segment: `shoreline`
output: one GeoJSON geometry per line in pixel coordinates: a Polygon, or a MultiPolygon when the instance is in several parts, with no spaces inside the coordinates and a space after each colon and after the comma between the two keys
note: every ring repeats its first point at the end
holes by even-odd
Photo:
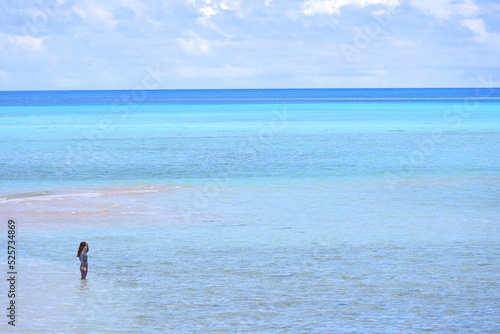
{"type": "MultiPolygon", "coordinates": [[[[156,193],[165,191],[178,189],[183,186],[177,186],[171,185],[169,186],[158,186],[154,187],[152,186],[146,187],[150,189],[136,188],[116,189],[112,190],[107,187],[95,191],[79,192],[59,192],[52,190],[37,191],[8,195],[0,198],[0,205],[8,203],[21,203],[29,201],[44,201],[61,200],[75,198],[84,198],[105,197],[125,195],[136,194],[156,193]]],[[[94,186],[89,188],[89,190],[96,187],[94,186]]]]}

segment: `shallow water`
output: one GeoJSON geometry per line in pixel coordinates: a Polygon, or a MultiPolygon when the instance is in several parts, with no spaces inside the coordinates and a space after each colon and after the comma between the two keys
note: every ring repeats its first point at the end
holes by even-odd
{"type": "MultiPolygon", "coordinates": [[[[294,333],[315,332],[377,332],[392,333],[425,331],[495,333],[498,322],[498,249],[487,244],[467,243],[394,245],[390,244],[330,244],[311,241],[296,245],[253,245],[253,237],[266,232],[236,226],[206,228],[206,232],[179,228],[166,230],[145,228],[130,228],[118,232],[114,229],[97,228],[85,234],[92,240],[88,281],[78,281],[76,265],[68,259],[47,260],[25,257],[19,288],[24,293],[20,298],[19,326],[29,333],[48,328],[53,332],[141,332],[152,333],[160,331],[188,333],[205,332],[290,332],[294,333]],[[245,240],[233,238],[219,242],[230,234],[245,234],[245,240]],[[124,243],[122,250],[111,246],[124,243]],[[198,246],[195,240],[203,233],[198,246]]],[[[74,242],[59,247],[59,254],[69,254],[74,242]]],[[[294,229],[284,229],[280,233],[286,240],[294,229]]],[[[49,245],[57,242],[49,237],[45,239],[49,245]]],[[[44,257],[50,257],[51,252],[45,250],[44,257]]]]}
{"type": "Polygon", "coordinates": [[[180,212],[177,202],[193,198],[203,187],[163,187],[161,191],[146,193],[112,192],[99,196],[52,197],[36,202],[4,203],[3,207],[27,207],[11,213],[19,217],[18,234],[21,249],[19,271],[19,327],[30,333],[49,328],[53,332],[173,332],[188,333],[205,332],[236,333],[259,332],[323,333],[376,332],[390,333],[431,331],[445,333],[450,332],[495,333],[498,321],[498,257],[496,213],[474,205],[444,207],[435,204],[457,191],[457,187],[428,185],[417,192],[401,191],[380,197],[376,184],[350,182],[343,188],[325,184],[297,186],[278,185],[265,187],[250,185],[226,186],[206,208],[202,207],[187,220],[180,212]],[[90,243],[88,280],[80,283],[75,247],[82,239],[90,243]],[[437,189],[441,190],[437,197],[423,197],[437,189]],[[287,197],[286,206],[280,199],[287,197]]]}
{"type": "MultiPolygon", "coordinates": [[[[0,165],[1,234],[7,236],[7,218],[17,220],[18,273],[17,328],[0,323],[2,331],[21,333],[439,333],[497,333],[499,329],[499,234],[498,225],[500,104],[482,101],[460,118],[444,116],[458,105],[456,101],[297,103],[232,104],[207,101],[201,92],[203,103],[138,105],[123,118],[120,110],[107,105],[0,106],[3,160],[0,165]],[[80,240],[90,243],[88,280],[80,281],[76,251],[80,240]],[[103,121],[109,119],[114,127],[105,129],[103,121]]],[[[7,291],[7,281],[1,280],[0,291],[7,291]]]]}

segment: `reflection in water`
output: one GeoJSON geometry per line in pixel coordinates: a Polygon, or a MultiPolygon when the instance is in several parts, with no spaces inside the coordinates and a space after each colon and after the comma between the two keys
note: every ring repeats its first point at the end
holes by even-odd
{"type": "Polygon", "coordinates": [[[78,286],[79,288],[79,292],[85,292],[89,290],[88,281],[87,279],[80,279],[78,286]]]}

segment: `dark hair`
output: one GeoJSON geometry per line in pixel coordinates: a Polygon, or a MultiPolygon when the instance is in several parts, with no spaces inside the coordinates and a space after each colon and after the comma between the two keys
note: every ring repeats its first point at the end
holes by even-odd
{"type": "Polygon", "coordinates": [[[77,254],[77,258],[78,257],[80,256],[83,249],[87,244],[85,241],[82,241],[80,244],[77,254]]]}

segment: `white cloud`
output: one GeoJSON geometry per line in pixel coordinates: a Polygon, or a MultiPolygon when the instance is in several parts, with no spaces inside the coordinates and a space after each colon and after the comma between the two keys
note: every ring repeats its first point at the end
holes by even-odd
{"type": "Polygon", "coordinates": [[[73,9],[74,12],[84,20],[86,21],[95,23],[97,25],[101,26],[103,25],[108,28],[116,27],[117,23],[111,10],[103,6],[96,2],[90,1],[84,1],[78,3],[73,9]]]}
{"type": "Polygon", "coordinates": [[[216,15],[222,12],[226,11],[230,11],[235,12],[238,16],[243,16],[246,11],[242,0],[189,0],[190,4],[203,14],[203,16],[208,18],[216,15]]]}
{"type": "Polygon", "coordinates": [[[205,17],[209,18],[217,14],[217,10],[213,7],[201,7],[203,8],[199,8],[199,10],[203,15],[205,17]]]}
{"type": "Polygon", "coordinates": [[[482,19],[469,19],[465,20],[460,21],[464,27],[466,27],[476,34],[474,38],[477,42],[483,44],[496,48],[500,48],[500,34],[488,32],[482,19]]]}
{"type": "Polygon", "coordinates": [[[464,27],[466,27],[472,31],[477,34],[476,39],[478,39],[478,41],[484,40],[486,38],[487,34],[484,23],[481,19],[470,19],[468,20],[462,20],[461,22],[464,27]]]}
{"type": "Polygon", "coordinates": [[[227,12],[231,12],[235,13],[239,17],[243,17],[247,11],[243,5],[243,0],[188,0],[189,4],[197,10],[201,14],[197,21],[198,23],[215,31],[227,38],[231,36],[226,33],[218,26],[214,24],[211,20],[214,17],[222,13],[227,12]]]}
{"type": "Polygon", "coordinates": [[[498,49],[500,45],[500,34],[488,32],[482,19],[478,18],[479,12],[479,8],[473,0],[411,0],[411,4],[427,15],[435,17],[439,19],[448,20],[454,17],[459,17],[461,25],[472,31],[475,35],[473,39],[477,42],[498,49]]]}
{"type": "Polygon", "coordinates": [[[11,35],[6,36],[10,41],[12,45],[16,52],[18,51],[41,52],[45,51],[45,47],[44,42],[47,37],[40,37],[38,38],[29,36],[11,35]]]}
{"type": "Polygon", "coordinates": [[[340,87],[383,86],[386,79],[388,85],[435,85],[437,79],[439,84],[452,86],[471,85],[472,80],[463,73],[485,70],[496,73],[500,39],[492,0],[302,0],[286,1],[264,0],[105,0],[25,0],[7,2],[0,29],[0,49],[3,57],[0,66],[0,89],[88,89],[133,87],[140,83],[140,70],[151,64],[161,64],[173,79],[161,87],[188,88],[335,86],[340,87]],[[341,43],[361,43],[361,33],[370,39],[352,64],[346,63],[338,47],[341,43]],[[443,78],[427,75],[439,67],[447,67],[439,73],[443,78]],[[39,19],[46,3],[49,10],[46,21],[39,19]],[[416,80],[406,73],[415,69],[415,74],[424,73],[416,80]],[[285,15],[293,11],[295,21],[285,15]]]}
{"type": "Polygon", "coordinates": [[[147,11],[147,7],[145,3],[143,1],[139,0],[120,0],[120,4],[125,7],[129,8],[139,17],[143,17],[145,16],[147,11]]]}
{"type": "Polygon", "coordinates": [[[473,0],[411,0],[411,5],[417,8],[427,15],[435,17],[439,19],[448,19],[453,16],[472,17],[478,14],[479,10],[478,6],[474,2],[473,0]]]}
{"type": "Polygon", "coordinates": [[[381,9],[377,10],[372,11],[372,15],[378,16],[379,15],[385,15],[387,12],[387,10],[381,9]]]}
{"type": "Polygon", "coordinates": [[[187,37],[177,39],[178,43],[185,53],[192,55],[206,55],[210,53],[210,46],[207,40],[203,39],[199,36],[193,31],[187,31],[183,34],[187,37]]]}
{"type": "Polygon", "coordinates": [[[389,7],[395,7],[399,5],[399,0],[308,0],[304,3],[302,13],[307,15],[322,14],[339,14],[342,7],[351,6],[363,8],[368,6],[377,5],[381,5],[389,7]]]}

